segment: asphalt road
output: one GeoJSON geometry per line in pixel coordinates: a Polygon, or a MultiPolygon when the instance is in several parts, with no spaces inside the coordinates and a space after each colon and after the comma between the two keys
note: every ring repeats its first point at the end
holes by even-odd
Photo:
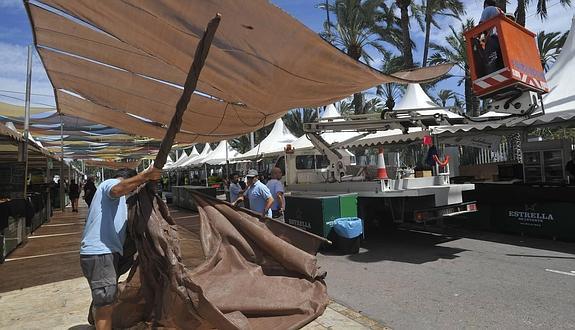
{"type": "Polygon", "coordinates": [[[320,265],[327,271],[328,292],[333,299],[394,329],[452,329],[475,328],[506,329],[575,329],[575,243],[570,243],[492,233],[467,233],[465,238],[435,235],[410,231],[396,231],[389,234],[373,237],[363,243],[359,254],[343,256],[320,253],[318,257],[320,265]]]}

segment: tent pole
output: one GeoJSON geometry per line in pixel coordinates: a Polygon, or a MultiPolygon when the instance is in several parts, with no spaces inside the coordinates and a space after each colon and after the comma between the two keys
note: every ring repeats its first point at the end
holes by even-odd
{"type": "Polygon", "coordinates": [[[64,126],[62,114],[60,114],[60,138],[61,146],[60,144],[61,150],[60,169],[59,190],[61,212],[65,212],[65,200],[64,179],[64,159],[63,138],[63,128],[64,126]]]}
{"type": "Polygon", "coordinates": [[[225,143],[226,145],[226,176],[229,181],[230,176],[229,167],[229,163],[228,146],[228,142],[227,139],[225,143]]]}
{"type": "Polygon", "coordinates": [[[26,198],[27,193],[28,169],[28,155],[29,133],[30,109],[31,87],[32,61],[32,45],[29,45],[28,48],[27,71],[26,83],[25,100],[25,110],[24,133],[24,141],[23,160],[25,163],[24,190],[24,197],[26,198]]]}
{"type": "Polygon", "coordinates": [[[206,187],[209,187],[208,180],[208,176],[207,163],[204,163],[205,172],[206,184],[205,182],[206,187]]]}

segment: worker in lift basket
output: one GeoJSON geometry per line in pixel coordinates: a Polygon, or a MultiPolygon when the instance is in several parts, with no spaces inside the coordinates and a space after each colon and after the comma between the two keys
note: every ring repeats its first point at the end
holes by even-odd
{"type": "MultiPolygon", "coordinates": [[[[491,28],[485,32],[481,42],[475,39],[473,47],[476,61],[478,78],[491,73],[503,68],[503,63],[499,40],[496,29],[495,28],[491,28]]],[[[480,24],[500,15],[506,14],[499,8],[496,0],[484,0],[484,8],[479,23],[480,24]]]]}
{"type": "Polygon", "coordinates": [[[263,216],[272,217],[271,208],[274,202],[274,199],[268,187],[259,181],[258,174],[257,170],[251,169],[253,170],[249,170],[246,176],[248,185],[246,191],[236,200],[235,204],[237,204],[241,201],[243,201],[246,197],[249,202],[249,206],[251,210],[261,214],[263,216]]]}
{"type": "Polygon", "coordinates": [[[116,298],[118,277],[122,265],[130,262],[123,257],[123,247],[126,239],[127,213],[126,196],[148,181],[158,181],[161,177],[161,170],[151,167],[145,171],[137,174],[135,170],[126,169],[118,170],[113,179],[106,180],[99,185],[93,198],[88,214],[82,238],[80,252],[80,264],[84,275],[87,279],[92,293],[92,305],[95,309],[95,323],[96,329],[112,329],[112,306],[116,298]]]}

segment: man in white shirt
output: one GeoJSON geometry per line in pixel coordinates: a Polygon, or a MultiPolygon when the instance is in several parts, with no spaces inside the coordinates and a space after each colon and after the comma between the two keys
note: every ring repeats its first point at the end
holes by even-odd
{"type": "Polygon", "coordinates": [[[273,218],[278,218],[282,216],[284,212],[285,208],[284,191],[284,184],[280,181],[282,177],[282,172],[280,168],[274,167],[271,171],[271,179],[267,182],[267,186],[269,189],[274,199],[271,209],[273,218]]]}

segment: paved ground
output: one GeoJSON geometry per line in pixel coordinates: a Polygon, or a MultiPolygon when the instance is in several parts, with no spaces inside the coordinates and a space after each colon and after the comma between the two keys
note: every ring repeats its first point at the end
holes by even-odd
{"type": "Polygon", "coordinates": [[[327,270],[328,292],[332,298],[394,329],[453,329],[476,328],[513,329],[575,329],[575,243],[570,243],[491,233],[468,234],[465,238],[450,237],[407,231],[397,231],[393,234],[383,235],[366,241],[359,254],[347,256],[323,254],[319,257],[320,264],[327,270]]]}
{"type": "MultiPolygon", "coordinates": [[[[89,289],[86,281],[82,276],[78,261],[79,245],[87,208],[80,207],[80,213],[56,213],[50,222],[44,225],[33,234],[25,245],[14,251],[0,267],[0,329],[90,329],[85,317],[90,303],[89,289]]],[[[332,302],[322,316],[304,328],[308,330],[343,329],[385,329],[382,325],[340,304],[332,302]]],[[[197,236],[198,228],[197,215],[183,210],[172,210],[172,215],[181,227],[180,233],[184,262],[188,265],[197,264],[201,259],[197,236]]]]}

